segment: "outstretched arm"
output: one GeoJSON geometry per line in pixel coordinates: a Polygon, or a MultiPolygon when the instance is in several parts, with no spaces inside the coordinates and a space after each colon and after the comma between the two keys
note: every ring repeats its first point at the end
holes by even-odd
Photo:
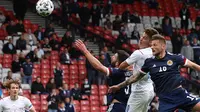
{"type": "Polygon", "coordinates": [[[78,48],[85,56],[93,67],[97,70],[104,73],[108,76],[109,75],[109,71],[108,68],[101,64],[102,63],[98,61],[100,60],[98,60],[89,52],[84,44],[81,40],[77,40],[75,43],[76,48],[78,48]]]}
{"type": "Polygon", "coordinates": [[[200,71],[200,66],[197,64],[187,59],[185,65],[185,66],[195,70],[200,71]]]}
{"type": "Polygon", "coordinates": [[[129,78],[121,83],[117,85],[115,85],[109,88],[109,93],[118,91],[120,89],[131,84],[136,82],[142,78],[145,74],[142,73],[138,71],[139,72],[137,72],[134,74],[129,78]]]}
{"type": "Polygon", "coordinates": [[[119,69],[125,69],[130,65],[125,61],[124,61],[120,64],[119,69]]]}

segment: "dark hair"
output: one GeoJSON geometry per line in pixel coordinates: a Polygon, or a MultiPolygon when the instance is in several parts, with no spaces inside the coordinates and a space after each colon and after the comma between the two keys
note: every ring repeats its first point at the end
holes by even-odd
{"type": "Polygon", "coordinates": [[[165,39],[162,35],[158,34],[154,35],[153,35],[151,40],[153,41],[154,40],[158,40],[163,43],[166,44],[166,40],[165,39]]]}
{"type": "Polygon", "coordinates": [[[11,84],[14,84],[19,86],[19,89],[21,87],[20,82],[15,80],[11,80],[13,81],[9,81],[6,87],[9,89],[11,88],[11,84]]]}
{"type": "Polygon", "coordinates": [[[126,51],[122,50],[117,50],[117,52],[116,52],[118,56],[118,61],[120,65],[123,61],[124,61],[130,56],[126,51]]]}
{"type": "Polygon", "coordinates": [[[148,28],[143,31],[148,35],[148,36],[151,41],[153,35],[158,34],[160,33],[155,29],[153,28],[148,28]]]}
{"type": "Polygon", "coordinates": [[[59,99],[58,104],[61,104],[65,102],[61,100],[60,100],[59,99]]]}

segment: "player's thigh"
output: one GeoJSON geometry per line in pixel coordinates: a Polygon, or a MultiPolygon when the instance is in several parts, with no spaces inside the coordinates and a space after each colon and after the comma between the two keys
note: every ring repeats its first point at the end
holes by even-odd
{"type": "Polygon", "coordinates": [[[184,110],[187,111],[196,110],[200,110],[200,102],[199,104],[200,100],[200,99],[197,98],[191,95],[185,90],[184,89],[182,93],[180,93],[181,98],[180,98],[179,102],[183,102],[181,103],[180,103],[179,107],[184,110]]]}
{"type": "Polygon", "coordinates": [[[169,101],[165,100],[163,100],[159,99],[159,106],[158,111],[161,112],[174,112],[176,109],[177,105],[169,101]]]}
{"type": "Polygon", "coordinates": [[[130,100],[134,101],[132,103],[128,103],[126,107],[126,112],[146,112],[148,111],[148,107],[150,103],[154,97],[154,91],[147,91],[149,92],[144,92],[139,95],[140,94],[136,95],[137,94],[131,96],[129,100],[130,100]]]}
{"type": "Polygon", "coordinates": [[[136,105],[132,104],[128,104],[126,107],[126,111],[124,112],[147,112],[148,108],[148,106],[136,105]]]}
{"type": "Polygon", "coordinates": [[[119,103],[113,103],[115,104],[110,104],[108,108],[107,112],[125,112],[126,106],[126,105],[119,103]]]}

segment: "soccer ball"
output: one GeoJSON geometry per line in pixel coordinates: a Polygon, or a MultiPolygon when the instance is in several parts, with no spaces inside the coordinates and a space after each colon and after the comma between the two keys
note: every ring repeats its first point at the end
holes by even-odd
{"type": "Polygon", "coordinates": [[[50,0],[39,0],[36,5],[36,10],[38,14],[44,17],[49,16],[51,14],[54,9],[54,5],[52,1],[50,0]]]}

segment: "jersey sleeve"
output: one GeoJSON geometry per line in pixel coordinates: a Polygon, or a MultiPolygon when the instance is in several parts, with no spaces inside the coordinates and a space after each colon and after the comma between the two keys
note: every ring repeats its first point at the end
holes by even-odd
{"type": "Polygon", "coordinates": [[[131,65],[135,63],[135,62],[141,58],[141,52],[138,50],[137,50],[133,52],[130,57],[125,60],[129,65],[131,65]]]}
{"type": "Polygon", "coordinates": [[[143,66],[141,68],[140,72],[144,74],[147,74],[149,71],[149,66],[147,62],[147,59],[146,59],[143,66]]]}
{"type": "Polygon", "coordinates": [[[109,67],[108,69],[109,73],[109,77],[121,77],[125,74],[121,71],[124,71],[117,68],[109,67]]]}
{"type": "Polygon", "coordinates": [[[185,66],[187,63],[188,59],[183,56],[184,55],[178,54],[180,55],[175,55],[176,63],[179,65],[185,66]]]}
{"type": "Polygon", "coordinates": [[[33,106],[31,102],[28,98],[24,98],[25,108],[28,112],[33,106]]]}

